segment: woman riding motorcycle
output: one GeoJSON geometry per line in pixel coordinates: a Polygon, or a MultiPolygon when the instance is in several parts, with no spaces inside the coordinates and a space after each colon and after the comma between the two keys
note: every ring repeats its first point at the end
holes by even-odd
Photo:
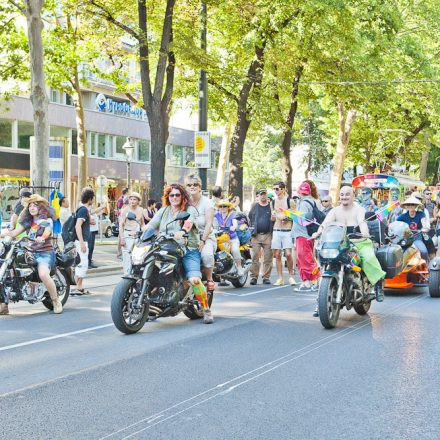
{"type": "Polygon", "coordinates": [[[192,286],[195,296],[203,307],[204,323],[209,324],[213,322],[213,316],[208,304],[208,300],[206,288],[201,281],[201,255],[199,249],[200,242],[199,233],[196,223],[197,212],[195,208],[189,205],[189,196],[183,186],[177,183],[173,183],[164,189],[162,200],[163,207],[157,212],[147,226],[147,229],[152,229],[157,231],[161,234],[169,233],[174,233],[174,238],[181,243],[184,238],[184,234],[188,234],[186,245],[187,249],[183,259],[183,265],[186,277],[192,286]],[[182,224],[177,221],[173,222],[179,212],[187,211],[191,216],[182,224]]]}
{"type": "MultiPolygon", "coordinates": [[[[14,238],[26,231],[28,237],[35,240],[29,245],[33,252],[34,258],[38,266],[38,274],[40,279],[47,289],[53,304],[53,310],[55,314],[59,314],[63,312],[63,308],[61,302],[58,297],[56,286],[50,275],[51,268],[55,265],[55,254],[52,243],[53,223],[55,216],[54,210],[49,206],[49,202],[38,194],[34,194],[28,198],[23,200],[25,207],[19,218],[19,224],[14,230],[3,233],[0,237],[8,236],[14,238]]],[[[0,304],[0,314],[8,314],[8,306],[4,304],[0,304]]]]}
{"type": "Polygon", "coordinates": [[[213,231],[214,205],[210,199],[202,194],[201,181],[200,177],[194,174],[190,174],[185,180],[185,184],[190,197],[190,203],[197,211],[195,222],[199,230],[200,236],[200,241],[199,250],[201,253],[201,259],[207,282],[207,289],[212,292],[215,288],[215,284],[213,280],[214,256],[217,247],[215,235],[213,231]]]}

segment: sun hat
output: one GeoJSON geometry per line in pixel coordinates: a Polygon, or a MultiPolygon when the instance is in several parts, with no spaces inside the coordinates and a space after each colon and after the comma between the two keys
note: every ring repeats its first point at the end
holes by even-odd
{"type": "Polygon", "coordinates": [[[407,205],[411,205],[422,206],[422,203],[417,198],[412,195],[410,197],[406,199],[402,204],[401,202],[401,206],[404,207],[407,205]]]}
{"type": "Polygon", "coordinates": [[[44,198],[41,196],[37,194],[34,194],[29,197],[23,199],[23,205],[25,206],[29,206],[29,204],[34,203],[42,203],[48,206],[49,206],[49,202],[44,198]]]}
{"type": "Polygon", "coordinates": [[[311,188],[309,183],[305,182],[302,182],[298,188],[298,193],[302,195],[310,195],[311,193],[311,188]]]}
{"type": "Polygon", "coordinates": [[[141,201],[141,197],[139,193],[137,192],[131,192],[129,196],[129,198],[134,197],[138,199],[140,201],[141,201]]]}
{"type": "Polygon", "coordinates": [[[233,203],[226,199],[223,199],[216,202],[216,207],[225,206],[227,206],[230,210],[230,208],[234,207],[233,203]]]}

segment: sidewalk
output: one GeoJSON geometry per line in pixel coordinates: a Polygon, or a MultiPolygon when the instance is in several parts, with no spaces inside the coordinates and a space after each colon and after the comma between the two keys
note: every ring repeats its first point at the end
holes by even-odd
{"type": "Polygon", "coordinates": [[[111,242],[106,242],[103,244],[95,243],[95,247],[93,255],[93,261],[98,267],[95,269],[89,269],[87,275],[90,276],[99,275],[106,272],[111,272],[115,274],[122,273],[122,260],[116,257],[117,253],[117,244],[113,241],[111,242]]]}

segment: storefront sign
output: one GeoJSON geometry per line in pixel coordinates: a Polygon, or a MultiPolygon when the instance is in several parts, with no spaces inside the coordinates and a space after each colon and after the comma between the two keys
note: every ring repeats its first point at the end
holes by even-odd
{"type": "Polygon", "coordinates": [[[211,144],[210,133],[207,131],[201,131],[199,132],[195,132],[194,143],[194,153],[195,163],[196,167],[201,168],[211,168],[211,144]]]}
{"type": "Polygon", "coordinates": [[[132,106],[129,102],[118,102],[106,97],[105,95],[100,93],[96,98],[96,105],[99,111],[109,113],[132,117],[142,119],[146,119],[146,113],[144,109],[137,107],[132,106]]]}

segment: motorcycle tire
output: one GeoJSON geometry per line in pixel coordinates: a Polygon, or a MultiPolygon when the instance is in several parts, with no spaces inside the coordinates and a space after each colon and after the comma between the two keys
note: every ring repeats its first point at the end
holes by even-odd
{"type": "MultiPolygon", "coordinates": [[[[56,273],[53,277],[58,277],[58,281],[65,286],[65,291],[62,295],[58,294],[63,308],[66,303],[70,294],[70,285],[65,275],[58,269],[57,268],[56,273]]],[[[53,304],[48,294],[47,295],[42,301],[43,305],[49,310],[53,310],[53,304]]]]}
{"type": "Polygon", "coordinates": [[[119,331],[126,334],[132,334],[141,330],[148,318],[149,309],[148,305],[144,305],[142,310],[139,314],[135,315],[136,319],[132,322],[130,322],[131,315],[130,310],[127,311],[130,299],[133,293],[133,289],[136,284],[136,280],[122,278],[116,286],[113,292],[111,303],[111,315],[114,324],[119,331]],[[128,313],[130,316],[123,316],[128,313]]]}
{"type": "Polygon", "coordinates": [[[242,277],[237,278],[233,280],[232,279],[230,280],[233,286],[237,288],[240,288],[244,287],[247,281],[248,275],[247,271],[242,277]]]}
{"type": "Polygon", "coordinates": [[[338,289],[337,282],[333,277],[323,277],[321,281],[318,296],[318,300],[319,316],[322,326],[327,329],[331,329],[335,327],[337,323],[339,317],[340,309],[340,304],[335,304],[332,302],[336,299],[337,289],[338,289]]]}
{"type": "Polygon", "coordinates": [[[357,313],[362,316],[363,315],[367,314],[369,310],[371,305],[371,301],[365,301],[367,302],[357,303],[353,304],[353,307],[356,312],[357,313]]]}
{"type": "Polygon", "coordinates": [[[429,281],[428,285],[429,293],[431,297],[436,298],[440,297],[440,271],[435,270],[431,270],[430,272],[429,270],[429,281]]]}
{"type": "MultiPolygon", "coordinates": [[[[200,319],[203,318],[203,308],[192,305],[190,305],[185,309],[184,308],[183,312],[186,316],[192,320],[200,319]]],[[[213,299],[214,293],[213,291],[207,291],[208,297],[208,303],[209,307],[211,307],[213,299]]]]}
{"type": "Polygon", "coordinates": [[[107,238],[111,238],[113,234],[112,235],[112,230],[110,226],[109,225],[105,231],[104,236],[107,238]]]}

